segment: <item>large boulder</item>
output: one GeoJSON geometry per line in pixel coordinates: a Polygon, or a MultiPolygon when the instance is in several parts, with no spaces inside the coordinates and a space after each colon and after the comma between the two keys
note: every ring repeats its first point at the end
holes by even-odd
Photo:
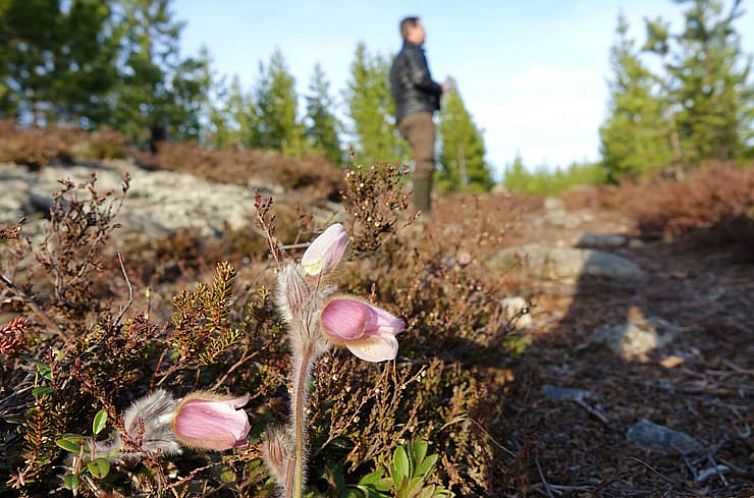
{"type": "Polygon", "coordinates": [[[637,280],[644,277],[645,273],[638,265],[623,257],[607,252],[598,250],[561,247],[549,247],[535,243],[505,249],[493,255],[489,262],[494,267],[505,269],[510,269],[520,264],[525,264],[528,269],[539,276],[552,279],[571,278],[578,278],[582,276],[591,276],[608,278],[618,280],[637,280]]]}
{"type": "Polygon", "coordinates": [[[49,165],[36,172],[22,166],[4,165],[0,168],[0,180],[4,194],[0,203],[0,222],[9,223],[23,216],[47,212],[52,204],[52,196],[61,189],[58,179],[69,179],[76,183],[82,183],[90,179],[93,173],[97,175],[97,187],[99,191],[120,190],[124,173],[129,172],[131,186],[116,222],[122,226],[120,233],[136,232],[148,237],[158,237],[179,228],[196,228],[204,235],[217,235],[226,224],[233,229],[239,229],[252,224],[254,211],[254,188],[208,181],[186,173],[167,171],[151,171],[143,169],[126,160],[106,165],[49,165]]]}

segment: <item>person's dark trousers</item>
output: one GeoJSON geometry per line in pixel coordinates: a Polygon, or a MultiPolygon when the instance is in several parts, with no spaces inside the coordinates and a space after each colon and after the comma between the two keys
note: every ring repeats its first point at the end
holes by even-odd
{"type": "Polygon", "coordinates": [[[431,213],[431,194],[434,169],[434,152],[435,126],[430,112],[415,112],[404,116],[398,124],[398,128],[403,137],[409,142],[414,155],[415,165],[413,176],[413,201],[416,208],[427,214],[431,213]]]}

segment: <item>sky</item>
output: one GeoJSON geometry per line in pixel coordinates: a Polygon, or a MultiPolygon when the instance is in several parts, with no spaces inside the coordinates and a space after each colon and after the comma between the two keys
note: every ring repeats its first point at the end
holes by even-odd
{"type": "MultiPolygon", "coordinates": [[[[368,2],[352,0],[174,0],[175,17],[186,22],[182,38],[183,55],[191,55],[205,45],[212,54],[214,71],[219,75],[239,77],[245,88],[250,88],[258,74],[258,61],[266,61],[277,47],[283,52],[300,96],[305,93],[315,62],[321,63],[339,103],[339,115],[344,116],[343,94],[357,42],[363,41],[371,53],[394,54],[401,48],[397,24],[407,14],[421,17],[428,33],[425,48],[433,77],[437,82],[454,76],[472,118],[484,132],[488,160],[499,180],[505,167],[519,154],[529,169],[543,164],[549,167],[599,159],[598,128],[605,118],[608,100],[609,50],[614,41],[617,16],[621,11],[628,19],[634,39],[643,40],[643,19],[661,16],[676,27],[680,26],[682,8],[668,0],[416,0],[368,2]]],[[[742,0],[746,14],[736,22],[746,53],[754,53],[754,0],[742,0]]]]}

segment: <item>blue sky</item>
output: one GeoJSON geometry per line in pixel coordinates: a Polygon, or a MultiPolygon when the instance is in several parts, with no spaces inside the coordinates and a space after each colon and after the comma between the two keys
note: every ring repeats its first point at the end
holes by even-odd
{"type": "MultiPolygon", "coordinates": [[[[345,86],[356,43],[363,40],[371,52],[395,53],[401,46],[396,23],[407,14],[421,16],[428,32],[426,47],[432,75],[438,82],[451,74],[457,81],[463,97],[477,124],[484,129],[488,160],[499,175],[518,152],[529,167],[544,164],[551,166],[599,158],[598,128],[606,114],[609,55],[618,13],[623,10],[636,38],[643,39],[643,18],[661,16],[679,26],[682,10],[669,0],[470,0],[466,2],[439,0],[361,2],[352,0],[217,0],[174,0],[175,16],[187,22],[181,45],[185,54],[195,53],[204,44],[213,56],[215,72],[228,76],[237,75],[248,88],[258,73],[258,61],[267,60],[274,49],[280,47],[296,80],[298,93],[304,94],[315,62],[320,61],[342,106],[341,91],[345,86]]],[[[754,36],[750,28],[754,23],[754,14],[748,12],[737,23],[746,53],[754,53],[754,36]]],[[[752,10],[751,0],[744,0],[744,9],[752,10]]]]}

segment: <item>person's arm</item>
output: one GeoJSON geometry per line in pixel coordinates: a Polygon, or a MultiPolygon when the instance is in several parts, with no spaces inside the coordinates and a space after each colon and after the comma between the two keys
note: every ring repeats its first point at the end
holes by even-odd
{"type": "Polygon", "coordinates": [[[409,50],[405,53],[407,62],[410,78],[415,88],[438,97],[442,96],[442,89],[441,85],[431,79],[430,73],[427,64],[424,54],[419,50],[409,50]]]}

